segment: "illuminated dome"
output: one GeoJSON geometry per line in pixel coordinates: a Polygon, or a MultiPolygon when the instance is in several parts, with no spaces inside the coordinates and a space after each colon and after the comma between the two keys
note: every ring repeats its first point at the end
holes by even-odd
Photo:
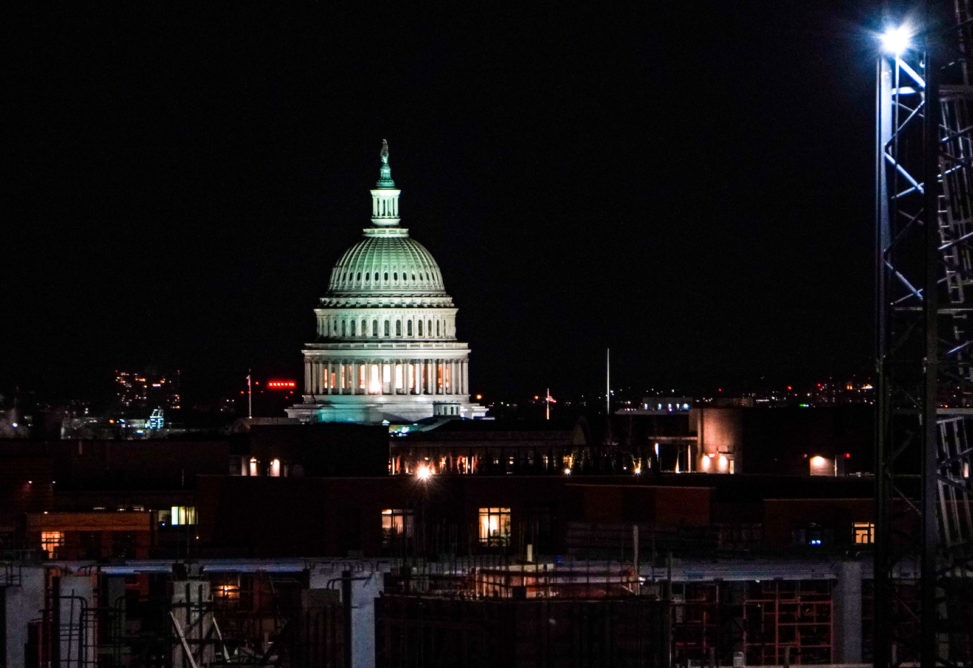
{"type": "Polygon", "coordinates": [[[328,290],[324,299],[335,298],[339,299],[359,295],[446,296],[441,271],[429,251],[419,243],[409,237],[407,229],[398,227],[376,227],[364,229],[364,239],[347,250],[332,270],[328,290]]]}
{"type": "Polygon", "coordinates": [[[469,401],[468,377],[469,347],[456,339],[456,307],[445,289],[441,271],[428,249],[409,237],[409,230],[399,226],[399,191],[391,177],[387,143],[383,141],[379,181],[373,189],[371,225],[363,230],[363,238],[343,254],[331,271],[328,288],[315,309],[318,337],[303,349],[305,365],[304,402],[287,409],[288,416],[306,422],[329,421],[409,423],[432,416],[480,417],[486,410],[469,401]]]}

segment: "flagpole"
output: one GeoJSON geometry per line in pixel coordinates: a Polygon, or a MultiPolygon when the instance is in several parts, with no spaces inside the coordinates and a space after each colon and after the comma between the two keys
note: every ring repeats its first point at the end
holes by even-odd
{"type": "Polygon", "coordinates": [[[248,419],[252,419],[252,376],[251,378],[252,369],[248,369],[247,381],[248,385],[248,419]]]}
{"type": "Polygon", "coordinates": [[[610,348],[606,348],[606,415],[610,415],[610,348]]]}

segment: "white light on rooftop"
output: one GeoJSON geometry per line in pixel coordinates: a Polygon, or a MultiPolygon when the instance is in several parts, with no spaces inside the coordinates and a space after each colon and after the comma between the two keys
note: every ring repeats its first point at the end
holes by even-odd
{"type": "Polygon", "coordinates": [[[904,24],[897,27],[887,27],[880,37],[883,52],[890,55],[899,56],[910,48],[913,32],[910,26],[904,24]]]}

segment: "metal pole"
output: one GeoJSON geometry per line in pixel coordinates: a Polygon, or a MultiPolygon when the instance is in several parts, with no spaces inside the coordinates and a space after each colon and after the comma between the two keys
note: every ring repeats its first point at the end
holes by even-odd
{"type": "Polygon", "coordinates": [[[606,348],[606,415],[610,416],[610,348],[606,348]]]}
{"type": "Polygon", "coordinates": [[[888,190],[885,163],[885,152],[892,135],[892,93],[891,68],[887,58],[879,57],[877,65],[876,97],[875,182],[876,193],[875,224],[875,355],[876,374],[879,379],[875,421],[876,521],[876,543],[874,555],[874,617],[875,621],[874,658],[876,666],[890,666],[889,646],[891,641],[890,619],[891,585],[888,569],[890,558],[890,492],[886,458],[890,443],[890,381],[887,365],[887,309],[885,251],[890,241],[888,190]]]}
{"type": "Polygon", "coordinates": [[[925,48],[926,75],[925,106],[923,120],[924,196],[923,213],[925,250],[924,267],[924,302],[925,350],[922,439],[922,549],[920,582],[921,592],[920,606],[921,636],[920,659],[922,668],[933,668],[936,664],[936,565],[938,534],[936,501],[937,497],[937,385],[939,369],[938,311],[939,307],[938,273],[939,261],[938,199],[939,179],[939,78],[935,38],[927,34],[925,48]]]}
{"type": "Polygon", "coordinates": [[[252,414],[252,370],[248,368],[247,384],[248,382],[248,419],[252,419],[253,415],[252,414]]]}

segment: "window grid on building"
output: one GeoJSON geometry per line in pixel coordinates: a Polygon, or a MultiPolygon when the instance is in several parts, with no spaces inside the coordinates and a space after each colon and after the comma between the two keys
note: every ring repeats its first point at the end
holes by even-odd
{"type": "Polygon", "coordinates": [[[505,546],[509,544],[511,529],[511,511],[509,507],[480,507],[479,512],[479,540],[481,544],[492,546],[505,546]]]}
{"type": "Polygon", "coordinates": [[[171,506],[171,526],[189,525],[193,525],[197,524],[196,510],[195,507],[185,506],[171,506]]]}
{"type": "Polygon", "coordinates": [[[41,547],[47,554],[48,558],[54,559],[59,557],[59,554],[64,545],[64,534],[60,531],[43,531],[41,534],[41,547]]]}
{"type": "Polygon", "coordinates": [[[875,528],[874,523],[870,522],[855,522],[853,525],[854,544],[874,544],[875,528]]]}
{"type": "Polygon", "coordinates": [[[382,509],[382,528],[383,544],[389,545],[398,540],[404,539],[412,539],[414,532],[414,512],[410,509],[382,509]]]}

